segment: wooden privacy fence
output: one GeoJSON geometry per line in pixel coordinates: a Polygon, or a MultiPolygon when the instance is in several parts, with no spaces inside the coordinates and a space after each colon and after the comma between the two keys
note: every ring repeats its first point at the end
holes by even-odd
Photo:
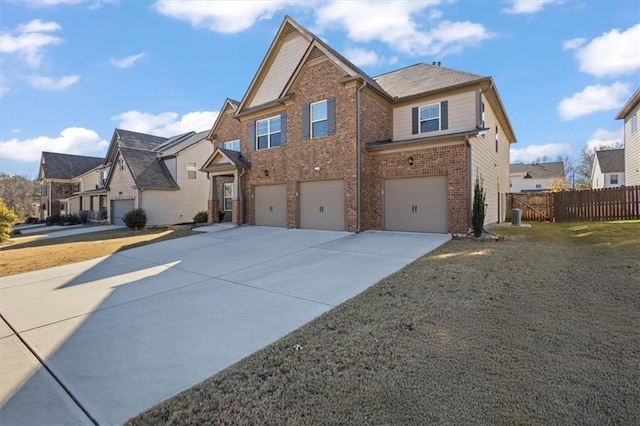
{"type": "Polygon", "coordinates": [[[574,191],[567,191],[556,193],[513,193],[507,194],[506,212],[507,220],[510,220],[511,209],[518,208],[522,210],[522,220],[528,221],[543,220],[568,221],[613,220],[619,220],[640,219],[640,186],[574,191]]]}

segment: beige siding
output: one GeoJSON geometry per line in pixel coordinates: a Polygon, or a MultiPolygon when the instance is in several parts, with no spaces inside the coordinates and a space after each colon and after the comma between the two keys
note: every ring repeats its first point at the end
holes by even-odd
{"type": "Polygon", "coordinates": [[[262,81],[258,83],[259,85],[249,107],[263,104],[278,98],[284,87],[296,68],[310,43],[298,33],[293,33],[285,39],[262,81]]]}
{"type": "Polygon", "coordinates": [[[141,194],[141,206],[145,209],[148,219],[147,226],[168,225],[184,222],[191,222],[195,214],[200,211],[207,211],[207,206],[209,183],[206,173],[196,172],[196,179],[187,179],[187,162],[196,162],[197,169],[201,168],[211,152],[211,143],[207,140],[203,140],[179,153],[175,161],[175,167],[179,189],[175,191],[157,190],[144,190],[141,194]]]}
{"type": "Polygon", "coordinates": [[[518,193],[525,191],[533,191],[543,189],[549,189],[555,180],[550,178],[546,179],[534,179],[536,178],[524,179],[520,173],[516,176],[512,176],[510,179],[510,186],[509,190],[504,192],[518,193]],[[541,188],[536,188],[536,183],[540,183],[541,188]]]}
{"type": "MultiPolygon", "coordinates": [[[[110,210],[111,206],[111,200],[122,199],[135,199],[134,207],[139,207],[137,197],[138,191],[135,187],[135,184],[132,176],[127,166],[124,170],[120,170],[121,155],[118,155],[116,160],[112,166],[113,172],[109,186],[109,190],[107,194],[107,205],[110,210]]],[[[111,218],[111,212],[109,212],[109,218],[111,218]]]]}
{"type": "Polygon", "coordinates": [[[485,193],[486,212],[485,224],[500,222],[504,221],[504,193],[510,192],[509,184],[510,180],[509,165],[510,156],[509,152],[510,146],[502,127],[497,121],[489,103],[483,96],[483,101],[485,105],[485,126],[490,129],[483,135],[471,138],[471,190],[470,196],[473,201],[473,191],[477,174],[480,173],[485,193]],[[496,152],[495,135],[497,125],[500,137],[499,136],[498,152],[496,152]]]}
{"type": "Polygon", "coordinates": [[[96,189],[96,185],[100,186],[101,182],[100,181],[100,171],[95,171],[95,170],[83,175],[80,179],[80,191],[87,191],[96,189]]]}
{"type": "Polygon", "coordinates": [[[631,186],[640,185],[640,104],[638,104],[631,114],[628,115],[625,119],[624,127],[625,149],[625,175],[626,185],[631,186]],[[634,135],[631,132],[631,118],[634,114],[637,118],[638,124],[638,128],[634,135]]]}
{"type": "Polygon", "coordinates": [[[69,205],[68,210],[69,208],[68,214],[78,214],[80,211],[80,197],[76,196],[77,197],[71,197],[69,200],[69,205]]]}
{"type": "Polygon", "coordinates": [[[412,139],[423,138],[427,136],[435,136],[446,133],[453,133],[475,129],[476,124],[475,121],[476,116],[475,109],[475,91],[453,94],[444,94],[437,97],[431,97],[393,108],[393,140],[398,141],[412,139]],[[448,129],[440,131],[412,135],[412,108],[439,103],[446,100],[448,103],[448,129]]]}

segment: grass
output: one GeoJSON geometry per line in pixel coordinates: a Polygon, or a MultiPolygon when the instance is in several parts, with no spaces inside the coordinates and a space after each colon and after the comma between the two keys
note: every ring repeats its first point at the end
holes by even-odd
{"type": "Polygon", "coordinates": [[[123,250],[162,241],[199,234],[188,230],[169,230],[165,228],[153,228],[140,231],[124,229],[83,234],[67,237],[38,239],[37,235],[32,234],[12,237],[7,244],[0,246],[0,277],[27,272],[93,259],[118,252],[123,250]]]}
{"type": "Polygon", "coordinates": [[[562,224],[534,223],[532,228],[496,228],[508,238],[502,243],[449,242],[328,313],[207,380],[129,420],[129,425],[166,424],[462,424],[640,424],[640,222],[562,224]]]}

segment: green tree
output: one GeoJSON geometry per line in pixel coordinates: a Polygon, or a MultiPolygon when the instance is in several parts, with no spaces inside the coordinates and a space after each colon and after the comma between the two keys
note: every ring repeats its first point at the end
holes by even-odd
{"type": "Polygon", "coordinates": [[[472,227],[474,235],[477,238],[481,237],[484,225],[485,215],[485,195],[480,178],[479,176],[476,176],[474,191],[473,207],[472,212],[472,227]]]}
{"type": "Polygon", "coordinates": [[[0,198],[0,242],[4,242],[8,240],[11,232],[11,229],[17,218],[16,214],[10,209],[7,206],[2,198],[0,198]]]}

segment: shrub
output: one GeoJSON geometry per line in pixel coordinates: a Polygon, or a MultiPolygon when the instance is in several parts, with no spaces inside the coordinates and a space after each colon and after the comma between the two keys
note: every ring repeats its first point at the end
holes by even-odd
{"type": "Polygon", "coordinates": [[[208,220],[208,213],[205,211],[198,211],[193,218],[193,221],[196,223],[206,223],[208,220]]]}
{"type": "Polygon", "coordinates": [[[225,212],[223,211],[219,211],[218,214],[219,218],[218,216],[218,222],[221,223],[224,221],[225,216],[225,212]]]}
{"type": "Polygon", "coordinates": [[[27,224],[38,224],[40,222],[38,218],[32,217],[31,216],[27,218],[26,221],[27,224]]]}
{"type": "Polygon", "coordinates": [[[19,230],[15,229],[11,231],[10,235],[13,236],[21,235],[23,233],[19,230]]]}
{"type": "Polygon", "coordinates": [[[79,212],[79,220],[82,225],[87,224],[89,220],[89,212],[85,210],[79,212]]]}
{"type": "Polygon", "coordinates": [[[8,240],[10,235],[12,226],[17,219],[17,215],[13,211],[7,207],[2,198],[0,198],[0,243],[8,240]]]}
{"type": "Polygon", "coordinates": [[[69,214],[65,216],[64,223],[66,225],[76,225],[80,223],[80,217],[76,214],[69,214]]]}
{"type": "Polygon", "coordinates": [[[124,215],[123,220],[126,226],[131,229],[135,229],[140,230],[145,227],[147,220],[146,213],[144,209],[137,208],[132,210],[128,212],[124,215]]]}
{"type": "Polygon", "coordinates": [[[107,220],[108,218],[108,211],[105,209],[104,209],[100,211],[100,219],[103,220],[107,220]]]}
{"type": "Polygon", "coordinates": [[[63,225],[66,221],[66,216],[62,216],[59,214],[52,214],[54,215],[49,216],[45,219],[45,223],[47,226],[58,225],[63,225]]]}
{"type": "Polygon", "coordinates": [[[479,176],[477,176],[475,181],[474,194],[472,216],[472,227],[474,235],[477,238],[481,237],[483,229],[485,217],[485,195],[479,176]]]}

